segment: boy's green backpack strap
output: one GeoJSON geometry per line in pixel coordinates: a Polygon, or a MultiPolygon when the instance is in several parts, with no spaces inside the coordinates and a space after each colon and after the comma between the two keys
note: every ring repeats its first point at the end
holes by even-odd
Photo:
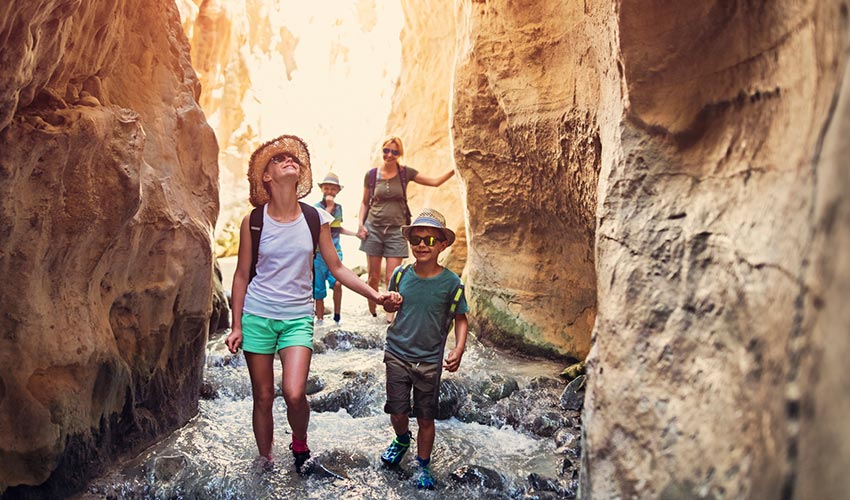
{"type": "Polygon", "coordinates": [[[409,264],[405,266],[403,265],[398,266],[394,271],[389,284],[389,291],[393,291],[398,292],[401,279],[404,274],[413,264],[409,264]]]}
{"type": "Polygon", "coordinates": [[[451,303],[449,311],[451,315],[454,315],[460,300],[463,294],[464,290],[464,285],[462,281],[457,285],[451,299],[451,303]]]}
{"type": "Polygon", "coordinates": [[[443,334],[447,336],[452,327],[456,313],[457,308],[464,291],[464,285],[462,281],[460,281],[449,297],[449,307],[443,334]]]}

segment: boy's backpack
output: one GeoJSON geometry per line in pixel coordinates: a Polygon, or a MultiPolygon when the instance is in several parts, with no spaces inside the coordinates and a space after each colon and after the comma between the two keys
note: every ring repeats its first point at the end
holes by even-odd
{"type": "MultiPolygon", "coordinates": [[[[256,275],[256,270],[260,241],[263,225],[263,206],[252,209],[249,219],[249,226],[251,237],[252,258],[249,277],[249,283],[256,275]]],[[[314,255],[317,249],[320,231],[320,218],[317,209],[300,201],[299,203],[311,233],[313,244],[314,255]]]]}
{"type": "MultiPolygon", "coordinates": [[[[450,295],[449,300],[450,305],[448,309],[448,313],[442,334],[445,337],[451,329],[457,307],[464,290],[464,285],[461,280],[450,295]]],[[[398,292],[398,288],[402,277],[407,271],[413,267],[413,264],[407,264],[407,265],[397,267],[392,276],[389,286],[389,291],[393,291],[398,292]]]]}
{"type": "MultiPolygon", "coordinates": [[[[406,189],[407,177],[406,167],[400,166],[399,164],[399,178],[401,182],[402,192],[404,200],[404,205],[406,221],[407,226],[411,223],[411,213],[407,201],[406,189]]],[[[373,205],[377,178],[377,168],[373,168],[369,170],[367,178],[367,184],[369,191],[369,209],[373,205]]],[[[368,209],[365,217],[368,218],[368,209]]],[[[366,219],[364,217],[364,225],[366,219]]]]}

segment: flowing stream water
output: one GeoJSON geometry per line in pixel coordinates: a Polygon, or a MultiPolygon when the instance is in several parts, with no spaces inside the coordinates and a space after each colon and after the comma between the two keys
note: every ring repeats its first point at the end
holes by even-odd
{"type": "MultiPolygon", "coordinates": [[[[435,491],[418,492],[412,480],[415,469],[414,453],[408,453],[400,469],[384,469],[378,457],[394,436],[387,416],[382,409],[385,397],[382,341],[386,328],[381,316],[372,319],[365,307],[351,304],[363,301],[349,293],[342,324],[336,327],[329,319],[315,330],[317,348],[312,360],[310,381],[312,410],[308,434],[313,455],[323,466],[306,475],[295,473],[288,445],[290,438],[283,397],[277,396],[274,407],[275,426],[274,465],[269,471],[254,462],[257,455],[251,424],[252,404],[249,377],[241,352],[233,357],[227,352],[221,336],[214,336],[208,344],[204,391],[198,415],[187,424],[133,458],[119,464],[91,482],[79,499],[102,498],[200,498],[221,499],[302,498],[400,499],[416,495],[427,498],[549,498],[565,496],[564,490],[542,496],[532,495],[528,477],[558,478],[563,473],[564,455],[551,437],[542,437],[507,424],[487,425],[450,418],[437,421],[432,467],[438,485],[435,491]],[[463,481],[450,477],[464,466],[497,472],[498,479],[463,481]],[[373,339],[370,345],[357,345],[349,339],[373,339]],[[329,394],[336,394],[336,406],[327,398],[329,394]],[[333,344],[321,341],[332,337],[333,344]]],[[[513,358],[479,345],[471,334],[459,372],[443,374],[444,385],[497,374],[515,380],[520,389],[539,376],[554,379],[564,366],[552,362],[513,358]]],[[[410,425],[415,438],[417,427],[413,418],[410,425]]],[[[276,378],[280,381],[280,364],[276,363],[276,378]]]]}

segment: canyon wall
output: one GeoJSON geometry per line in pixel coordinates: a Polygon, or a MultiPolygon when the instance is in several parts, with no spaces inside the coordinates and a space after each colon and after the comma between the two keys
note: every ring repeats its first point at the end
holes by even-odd
{"type": "Polygon", "coordinates": [[[597,114],[603,79],[597,51],[605,32],[590,33],[593,26],[580,3],[532,2],[520,3],[498,2],[459,2],[457,56],[454,81],[452,135],[455,159],[463,181],[468,222],[467,295],[476,332],[482,340],[523,352],[583,359],[587,355],[596,312],[596,272],[594,266],[596,191],[602,148],[597,114]]]}
{"type": "Polygon", "coordinates": [[[575,356],[586,355],[595,314],[584,422],[582,498],[836,498],[846,496],[850,458],[850,395],[842,365],[848,354],[850,278],[846,248],[850,234],[847,157],[847,104],[848,8],[843,2],[757,2],[590,1],[582,3],[475,1],[458,2],[458,48],[452,117],[455,158],[465,186],[470,252],[467,268],[473,315],[485,337],[510,335],[575,356]]]}
{"type": "MultiPolygon", "coordinates": [[[[455,19],[454,0],[442,0],[429,2],[427,9],[417,0],[402,0],[404,23],[401,32],[401,66],[386,127],[387,134],[403,138],[406,152],[401,164],[409,165],[427,176],[438,176],[455,168],[449,128],[452,91],[452,78],[455,56],[455,19]]],[[[410,183],[407,191],[410,209],[414,218],[425,207],[435,208],[445,216],[447,225],[456,232],[456,243],[441,255],[441,262],[460,275],[465,267],[467,250],[464,210],[462,202],[462,185],[456,176],[437,188],[410,183]]]]}
{"type": "Polygon", "coordinates": [[[4,285],[0,293],[0,338],[0,492],[13,496],[60,497],[84,485],[88,477],[121,454],[131,452],[185,423],[196,413],[211,302],[212,274],[211,234],[218,210],[216,142],[197,103],[200,87],[189,62],[189,49],[173,0],[88,2],[9,0],[0,11],[0,259],[4,285]]]}
{"type": "Polygon", "coordinates": [[[619,1],[609,15],[621,85],[603,97],[621,104],[607,106],[602,143],[603,159],[598,190],[597,264],[599,309],[588,367],[590,380],[585,405],[583,492],[586,498],[828,498],[845,497],[849,481],[836,472],[850,465],[850,430],[837,424],[849,419],[847,385],[838,383],[848,351],[848,320],[838,304],[847,302],[847,259],[840,246],[848,237],[847,201],[846,122],[850,110],[839,96],[848,60],[847,5],[838,1],[722,2],[634,1],[619,1]],[[819,445],[829,441],[825,456],[819,456],[819,445]]]}

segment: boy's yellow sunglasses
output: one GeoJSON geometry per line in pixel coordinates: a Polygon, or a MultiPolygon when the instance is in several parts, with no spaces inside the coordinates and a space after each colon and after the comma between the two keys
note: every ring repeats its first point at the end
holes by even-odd
{"type": "Polygon", "coordinates": [[[441,242],[446,240],[432,236],[427,236],[421,237],[412,235],[408,237],[408,240],[412,246],[420,245],[418,244],[423,241],[427,247],[432,247],[439,241],[441,242]]]}

